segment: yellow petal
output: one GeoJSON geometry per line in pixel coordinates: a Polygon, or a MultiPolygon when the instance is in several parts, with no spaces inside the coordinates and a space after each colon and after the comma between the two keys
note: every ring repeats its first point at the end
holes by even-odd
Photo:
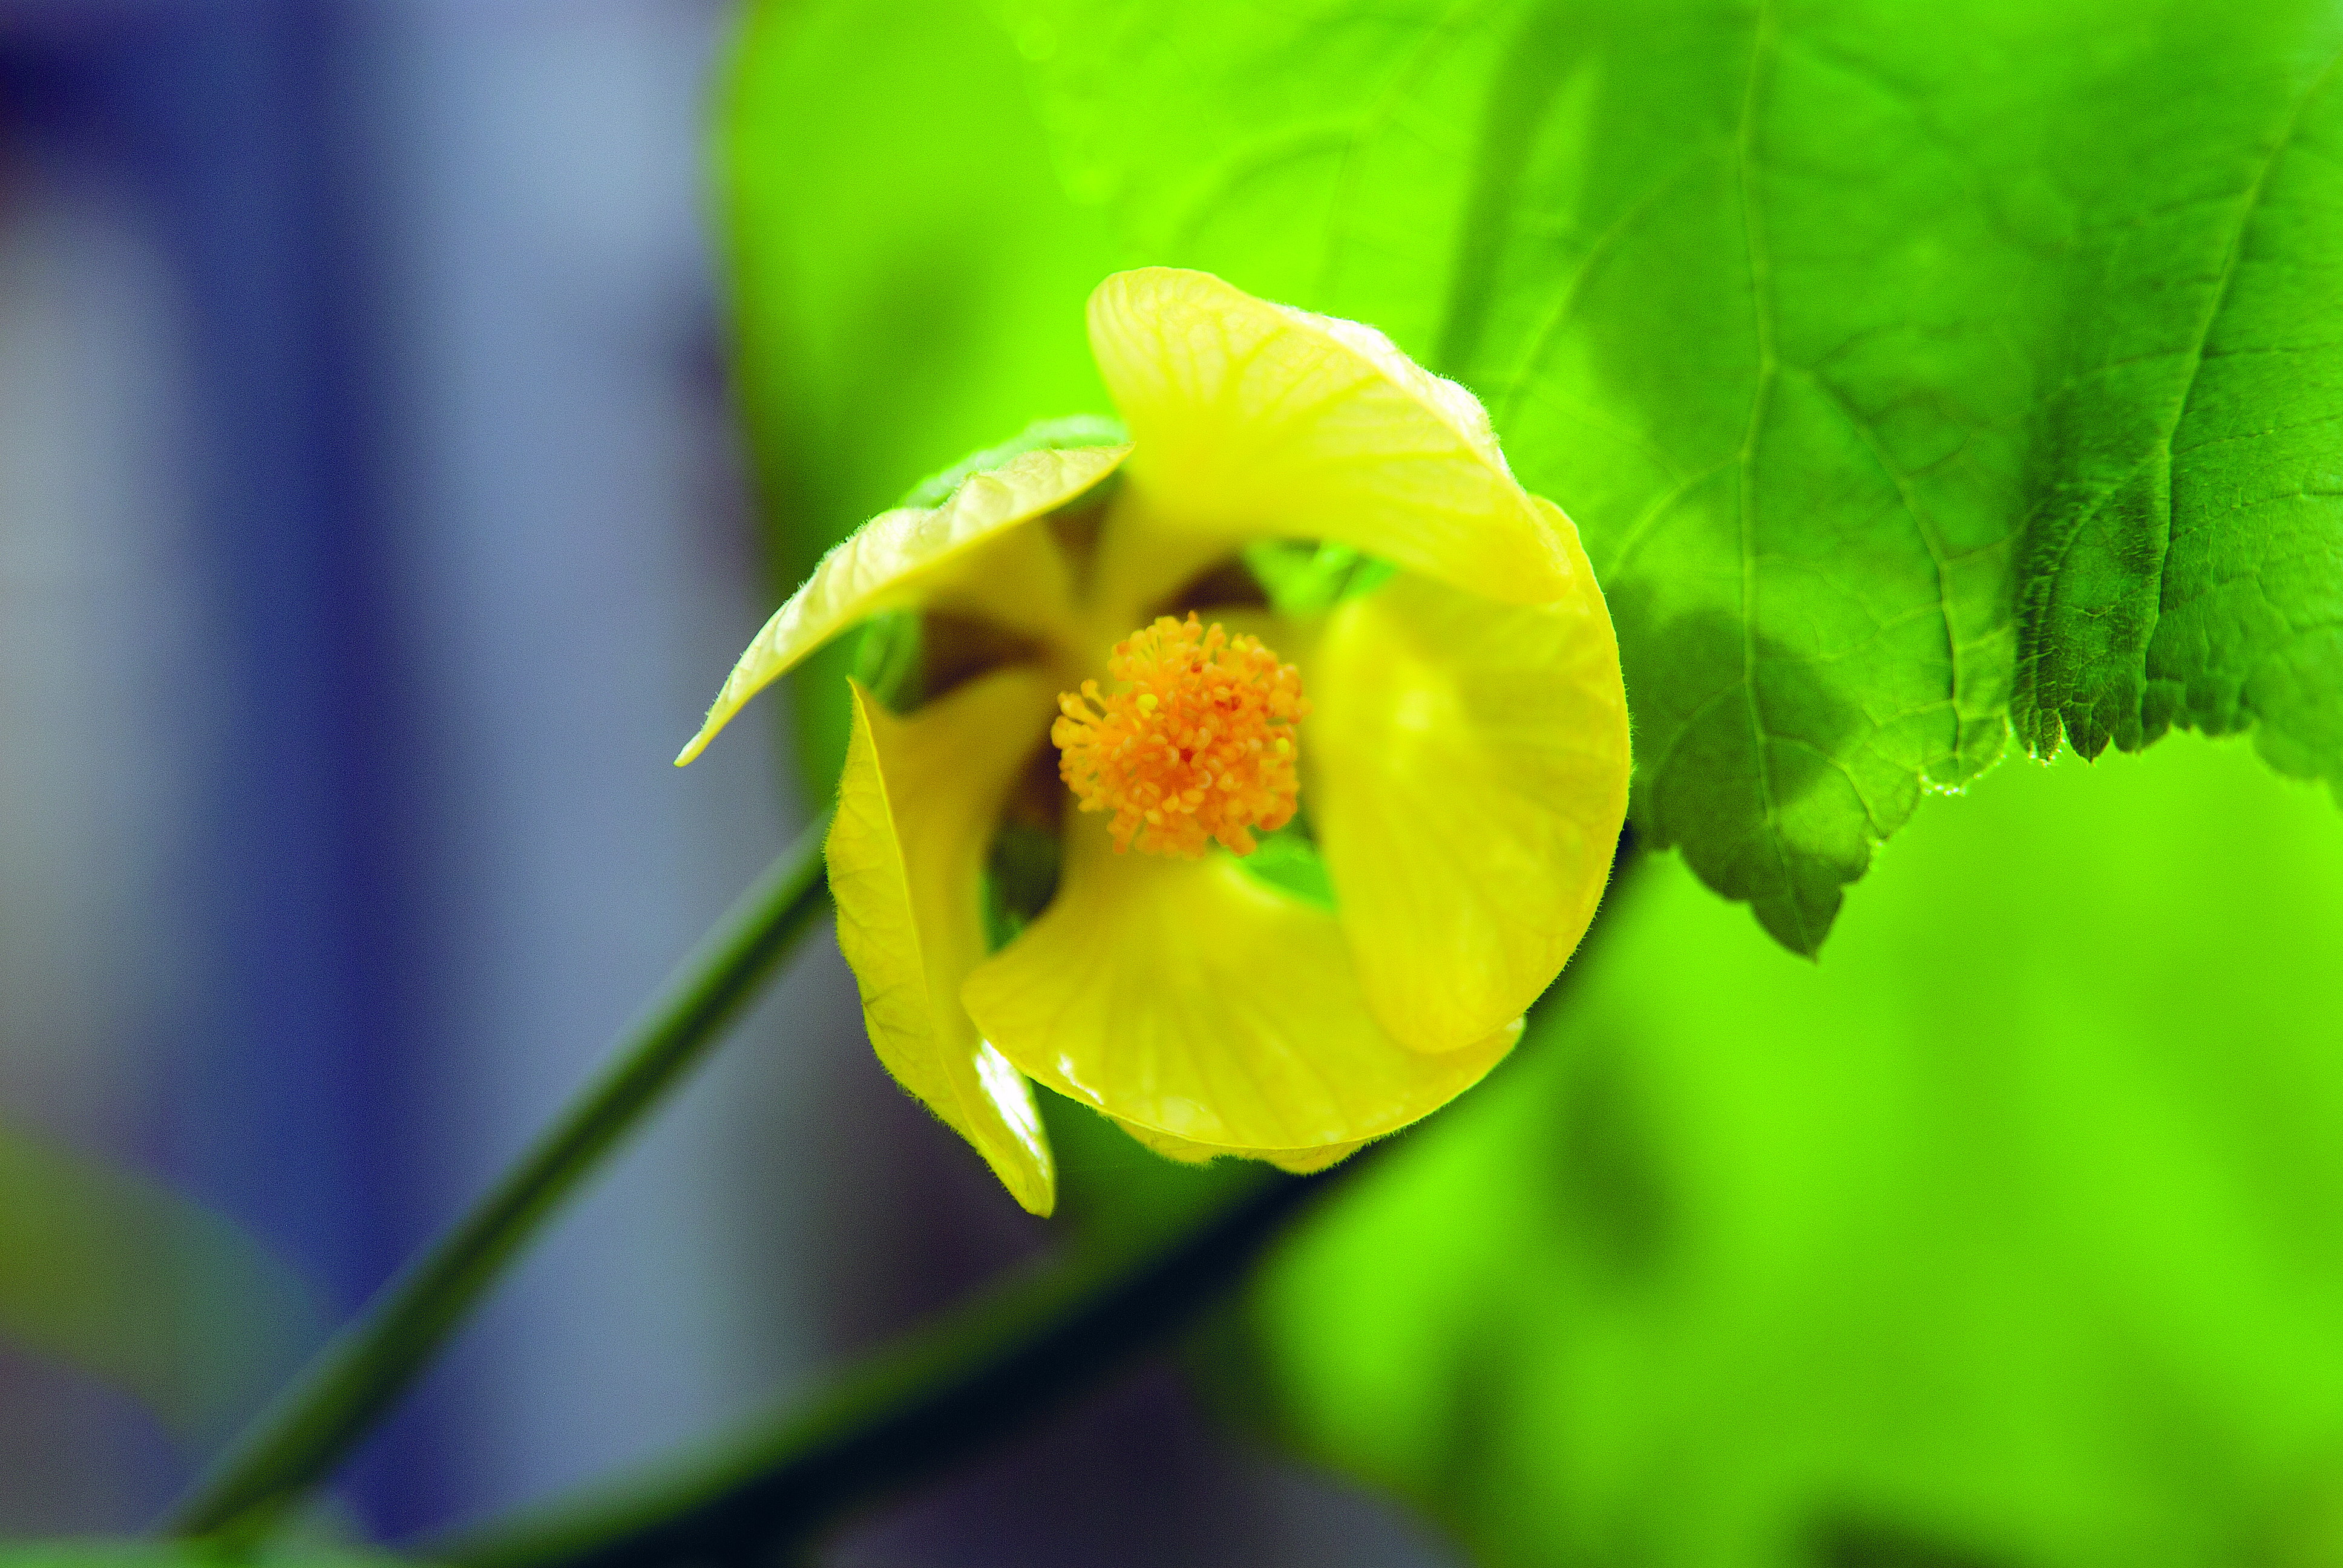
{"type": "Polygon", "coordinates": [[[1424,372],[1373,329],[1259,301],[1209,274],[1152,267],[1109,277],[1089,303],[1092,353],[1131,435],[1131,488],[1111,520],[1101,562],[1113,584],[1153,569],[1135,598],[1162,593],[1238,540],[1267,535],[1341,541],[1454,586],[1509,603],[1541,603],[1569,592],[1572,563],[1528,495],[1509,474],[1480,404],[1462,387],[1424,372]]]}
{"type": "Polygon", "coordinates": [[[1193,861],[1113,852],[1102,817],[1083,814],[1067,831],[1067,861],[1058,897],[1033,926],[972,972],[961,994],[979,1029],[1020,1070],[1134,1129],[1250,1157],[1292,1156],[1373,1139],[1418,1120],[1472,1085],[1511,1048],[1515,1032],[1503,1029],[1471,1049],[1435,1056],[1409,1050],[1387,1035],[1372,1018],[1333,917],[1245,875],[1233,859],[1219,853],[1193,861]]]}
{"type": "Polygon", "coordinates": [[[1101,481],[1121,463],[1128,447],[1043,448],[1025,453],[997,469],[971,476],[941,507],[896,509],[871,519],[825,556],[807,582],[775,613],[735,665],[699,732],[677,759],[679,767],[690,761],[755,694],[840,632],[880,611],[918,605],[973,614],[1045,636],[1062,635],[1071,617],[1071,581],[1064,559],[1046,531],[1019,527],[1068,504],[1101,481]]]}
{"type": "Polygon", "coordinates": [[[855,973],[870,1034],[879,1057],[899,1081],[976,1148],[1022,1206],[1041,1215],[1054,1204],[1054,1167],[1030,1086],[999,1053],[982,1042],[960,1003],[960,985],[984,955],[979,879],[990,834],[1015,775],[1040,744],[1055,699],[1051,682],[1034,670],[1013,667],[966,685],[907,719],[898,719],[855,686],[853,728],[827,853],[840,946],[855,973]]]}
{"type": "MultiPolygon", "coordinates": [[[[1577,590],[1546,606],[1502,607],[1405,572],[1334,611],[1303,672],[1312,711],[1303,732],[1304,794],[1350,945],[1375,1016],[1397,1039],[1426,1051],[1467,1047],[1523,1011],[1557,974],[1584,932],[1603,891],[1626,806],[1630,737],[1618,656],[1607,610],[1581,557],[1577,590]]],[[[1575,532],[1556,508],[1553,516],[1574,551],[1575,532]]]]}

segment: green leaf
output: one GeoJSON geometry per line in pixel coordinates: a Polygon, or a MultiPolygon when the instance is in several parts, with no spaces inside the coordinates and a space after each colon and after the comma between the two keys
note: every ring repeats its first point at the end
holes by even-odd
{"type": "Polygon", "coordinates": [[[1850,882],[1930,789],[1957,787],[1999,757],[2011,726],[2034,751],[2140,747],[2171,727],[2256,731],[2263,755],[2287,772],[2343,779],[2343,12],[2329,3],[2098,0],[1518,0],[1159,6],[1135,0],[1022,0],[1011,25],[1041,42],[1048,114],[1075,190],[1114,211],[1135,259],[1205,266],[1252,290],[1371,322],[1487,400],[1516,470],[1577,518],[1618,622],[1637,732],[1636,823],[1801,952],[1818,947],[1850,882]]]}
{"type": "Polygon", "coordinates": [[[56,1145],[29,1131],[0,1123],[0,1339],[77,1368],[138,1399],[190,1448],[206,1448],[226,1437],[315,1344],[321,1332],[317,1305],[298,1278],[233,1223],[144,1178],[56,1145]]]}
{"type": "Polygon", "coordinates": [[[2320,794],[2268,775],[2241,746],[2187,741],[2137,759],[2005,768],[1899,839],[1818,966],[1791,962],[1668,860],[1638,879],[1569,1000],[1497,1077],[1371,1169],[1273,1260],[1251,1309],[1258,1363],[1244,1378],[1306,1450],[1419,1501],[1486,1563],[2178,1565],[2333,1563],[2343,1500],[2343,1058],[2334,1050],[2343,985],[2343,819],[2320,794]]]}
{"type": "Polygon", "coordinates": [[[209,1546],[131,1539],[83,1538],[52,1542],[15,1543],[0,1548],[0,1568],[239,1568],[246,1563],[270,1568],[391,1568],[411,1560],[345,1548],[294,1547],[254,1554],[226,1555],[209,1546]]]}
{"type": "MultiPolygon", "coordinates": [[[[1013,41],[974,0],[758,0],[749,7],[719,102],[715,148],[719,213],[729,257],[741,399],[764,496],[776,602],[805,578],[823,551],[870,516],[899,502],[910,483],[1036,419],[1110,408],[1087,352],[1082,302],[1111,265],[1101,217],[1069,204],[1055,181],[1013,41]]],[[[790,687],[804,778],[814,799],[834,793],[847,735],[846,679],[854,661],[853,639],[842,639],[802,667],[790,687]]]]}

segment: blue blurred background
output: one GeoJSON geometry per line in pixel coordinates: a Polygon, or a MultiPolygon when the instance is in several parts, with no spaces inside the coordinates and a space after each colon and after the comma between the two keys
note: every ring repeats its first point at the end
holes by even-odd
{"type": "MultiPolygon", "coordinates": [[[[715,0],[0,0],[0,1117],[163,1181],[235,1224],[284,1277],[229,1332],[250,1362],[173,1431],[104,1380],[0,1346],[0,1537],[140,1528],[327,1325],[347,1314],[523,1144],[673,962],[789,836],[804,810],[769,700],[705,763],[679,774],[669,759],[772,599],[729,414],[719,299],[703,222],[705,93],[730,19],[715,0]]],[[[511,1283],[351,1474],[341,1495],[364,1530],[395,1539],[580,1483],[766,1407],[1039,1246],[1039,1234],[887,1081],[868,1053],[845,970],[822,943],[511,1283]]],[[[1427,1534],[1383,1507],[1213,1436],[1160,1365],[971,1474],[840,1543],[837,1562],[1441,1561],[1427,1534]]]]}
{"type": "MultiPolygon", "coordinates": [[[[314,1286],[328,1316],[347,1312],[506,1158],[788,827],[768,748],[748,745],[681,776],[664,755],[760,611],[724,397],[698,204],[699,95],[722,16],[716,5],[81,4],[15,8],[0,60],[7,126],[0,259],[5,765],[0,1058],[8,1105],[79,1141],[126,1153],[246,1225],[314,1286]]],[[[679,1435],[771,1390],[803,1357],[813,1304],[745,1274],[734,1171],[813,1136],[820,1118],[790,1119],[837,1060],[747,1049],[701,1088],[517,1289],[423,1406],[377,1450],[360,1491],[387,1526],[541,1488],[679,1435]]],[[[9,1403],[48,1402],[91,1424],[87,1442],[45,1443],[5,1470],[11,1525],[46,1530],[136,1522],[171,1478],[137,1439],[34,1367],[9,1366],[9,1403]]],[[[852,1032],[817,976],[767,1015],[809,1014],[816,1045],[852,1032]]],[[[760,1217],[779,1251],[809,1214],[760,1217]]]]}

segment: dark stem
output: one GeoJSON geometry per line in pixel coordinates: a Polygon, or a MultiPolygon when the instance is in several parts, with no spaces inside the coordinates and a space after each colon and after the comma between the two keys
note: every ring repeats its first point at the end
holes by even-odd
{"type": "Polygon", "coordinates": [[[175,1535],[215,1537],[232,1546],[257,1540],[284,1509],[325,1478],[411,1385],[510,1263],[604,1161],[701,1059],[777,963],[808,930],[827,901],[822,851],[826,814],[779,857],[672,977],[659,997],[620,1040],[609,1063],[460,1222],[382,1290],[360,1316],[332,1341],[169,1514],[163,1527],[175,1535]]]}
{"type": "MultiPolygon", "coordinates": [[[[451,1568],[663,1568],[684,1563],[743,1568],[790,1560],[849,1516],[1016,1433],[1189,1327],[1245,1279],[1272,1241],[1295,1216],[1377,1162],[1393,1139],[1311,1178],[1265,1173],[1240,1197],[1158,1249],[1137,1256],[1072,1260],[987,1294],[938,1325],[864,1362],[810,1405],[629,1489],[597,1486],[593,1499],[417,1548],[419,1556],[451,1568]]],[[[1532,1023],[1553,1010],[1613,920],[1620,887],[1638,857],[1624,832],[1603,906],[1566,973],[1539,1000],[1532,1023]]]]}
{"type": "Polygon", "coordinates": [[[817,1538],[840,1518],[940,1472],[1051,1412],[1188,1323],[1242,1277],[1286,1221],[1335,1179],[1329,1172],[1303,1179],[1267,1172],[1244,1196],[1166,1247],[1135,1262],[1055,1268],[994,1292],[940,1327],[872,1359],[808,1409],[700,1463],[669,1484],[470,1539],[422,1545],[420,1554],[452,1568],[615,1568],[631,1564],[766,1563],[817,1538]]]}

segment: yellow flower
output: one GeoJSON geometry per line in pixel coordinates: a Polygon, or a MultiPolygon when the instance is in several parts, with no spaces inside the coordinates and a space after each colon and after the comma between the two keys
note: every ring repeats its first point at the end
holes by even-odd
{"type": "Polygon", "coordinates": [[[856,973],[873,1045],[896,1078],[976,1147],[1025,1208],[1049,1212],[1055,1178],[1029,1078],[1094,1107],[1175,1159],[1236,1154],[1312,1171],[1425,1115],[1474,1083],[1512,1048],[1525,1008],[1557,974],[1593,917],[1625,807],[1629,736],[1616,647],[1601,595],[1568,518],[1512,478],[1479,404],[1365,327],[1265,303],[1202,273],[1151,268],[1109,277],[1089,303],[1092,352],[1129,432],[1129,444],[1035,450],[966,479],[943,505],[881,514],[833,550],[745,652],[681,761],[689,761],[751,696],[830,638],[882,611],[918,608],[935,633],[927,700],[899,717],[857,685],[853,730],[828,853],[841,945],[856,973]],[[1058,890],[1030,925],[989,954],[980,895],[989,847],[1011,806],[1061,820],[1058,890]],[[1308,614],[1275,613],[1230,565],[1262,539],[1319,540],[1390,564],[1389,579],[1308,614]],[[1334,907],[1274,886],[1241,859],[1298,807],[1322,857],[1334,907]]]}

